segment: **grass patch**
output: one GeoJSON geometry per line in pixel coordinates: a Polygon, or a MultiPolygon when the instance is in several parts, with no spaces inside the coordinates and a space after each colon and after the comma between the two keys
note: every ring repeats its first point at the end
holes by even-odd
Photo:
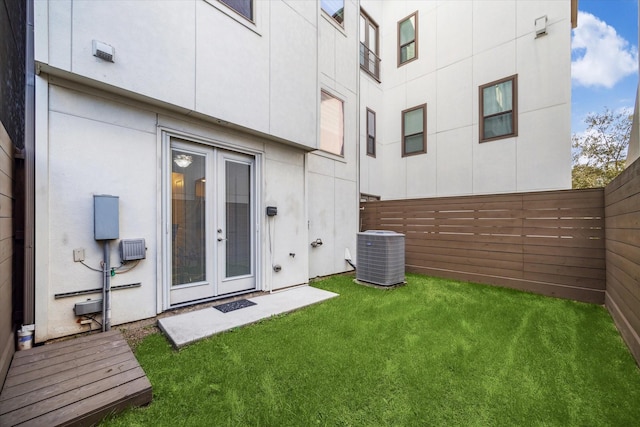
{"type": "Polygon", "coordinates": [[[606,310],[600,306],[543,297],[511,290],[407,274],[408,285],[392,290],[381,290],[354,284],[350,276],[336,276],[313,284],[342,296],[311,307],[207,339],[175,352],[160,333],[147,337],[138,347],[135,353],[153,385],[154,402],[146,408],[132,409],[103,423],[116,426],[157,425],[306,426],[515,425],[636,425],[640,417],[640,372],[606,310]]]}

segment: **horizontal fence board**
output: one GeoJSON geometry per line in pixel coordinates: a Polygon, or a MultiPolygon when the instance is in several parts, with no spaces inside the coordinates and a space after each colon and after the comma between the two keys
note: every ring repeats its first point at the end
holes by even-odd
{"type": "Polygon", "coordinates": [[[606,234],[607,241],[615,241],[625,243],[632,246],[636,247],[640,247],[640,230],[635,230],[617,229],[613,228],[611,229],[607,229],[606,234]]]}
{"type": "MultiPolygon", "coordinates": [[[[524,263],[524,270],[528,273],[550,274],[558,276],[565,276],[578,279],[587,278],[585,279],[605,280],[605,269],[599,268],[577,267],[558,265],[534,263],[524,263]]],[[[567,283],[563,281],[562,283],[567,283]]]]}
{"type": "Polygon", "coordinates": [[[640,230],[640,212],[631,212],[623,214],[607,217],[605,221],[606,228],[617,229],[631,229],[640,230]]]}
{"type": "Polygon", "coordinates": [[[639,366],[640,364],[640,335],[634,330],[626,319],[625,314],[621,312],[620,308],[612,298],[610,294],[606,292],[605,301],[606,307],[610,313],[624,341],[625,341],[639,366]]]}
{"type": "Polygon", "coordinates": [[[418,256],[421,255],[431,255],[450,256],[458,258],[476,258],[486,260],[487,262],[500,261],[514,262],[519,264],[520,268],[522,266],[523,256],[521,253],[507,252],[498,252],[478,249],[464,248],[454,248],[445,246],[435,247],[426,247],[407,244],[405,246],[406,253],[411,253],[418,256]]]}
{"type": "Polygon", "coordinates": [[[530,255],[545,255],[557,257],[570,256],[578,258],[588,258],[594,260],[604,260],[604,240],[600,246],[595,248],[591,247],[585,247],[573,248],[569,254],[566,247],[558,246],[545,246],[528,244],[523,246],[523,253],[530,255]]]}
{"type": "Polygon", "coordinates": [[[433,276],[477,283],[501,286],[544,295],[548,296],[571,299],[586,302],[600,304],[604,302],[604,290],[574,287],[526,280],[520,280],[512,277],[492,276],[487,276],[460,271],[455,271],[423,266],[407,265],[407,271],[413,273],[424,274],[433,276]]]}
{"type": "Polygon", "coordinates": [[[614,264],[609,264],[606,272],[607,276],[607,287],[615,286],[624,287],[633,297],[638,302],[637,306],[640,311],[640,280],[634,278],[621,268],[614,264]]]}
{"type": "Polygon", "coordinates": [[[586,208],[561,208],[539,209],[522,209],[522,217],[534,219],[539,218],[576,218],[599,219],[604,218],[604,210],[601,205],[600,207],[586,208]]]}
{"type": "Polygon", "coordinates": [[[549,273],[547,274],[539,272],[531,272],[525,271],[523,274],[523,278],[527,280],[543,282],[553,284],[592,289],[605,290],[605,279],[597,279],[585,277],[575,277],[549,273]]]}
{"type": "Polygon", "coordinates": [[[640,212],[640,193],[636,193],[620,201],[611,204],[605,207],[605,213],[607,217],[610,217],[630,212],[640,212]]]}
{"type": "MultiPolygon", "coordinates": [[[[441,262],[437,264],[437,268],[446,270],[462,272],[486,276],[500,276],[511,277],[517,279],[523,279],[523,274],[522,270],[507,270],[499,268],[495,268],[476,266],[472,266],[462,263],[449,263],[441,262]]],[[[406,261],[406,265],[418,266],[419,264],[415,263],[413,259],[407,258],[406,261]]],[[[435,264],[432,264],[435,268],[435,264]]]]}
{"type": "Polygon", "coordinates": [[[560,255],[524,254],[523,259],[524,263],[529,264],[540,264],[571,267],[586,268],[600,269],[604,270],[606,265],[605,259],[601,257],[599,258],[595,258],[579,257],[574,254],[569,255],[566,254],[560,255]]]}
{"type": "Polygon", "coordinates": [[[634,280],[640,281],[640,264],[635,263],[624,256],[607,250],[606,258],[608,265],[613,265],[625,271],[628,276],[634,280]]]}
{"type": "Polygon", "coordinates": [[[395,231],[405,235],[405,262],[413,269],[447,272],[448,277],[455,275],[463,280],[479,280],[485,283],[509,286],[532,291],[543,290],[545,295],[555,295],[600,303],[604,302],[605,264],[605,248],[604,189],[585,190],[566,190],[545,192],[366,202],[361,205],[361,225],[363,230],[374,229],[395,231]],[[556,293],[553,289],[554,285],[560,289],[556,293]]]}
{"type": "Polygon", "coordinates": [[[523,266],[522,260],[514,261],[506,261],[497,257],[493,259],[480,257],[475,257],[460,255],[442,255],[430,253],[423,253],[410,251],[406,250],[405,255],[406,260],[418,260],[429,263],[447,264],[462,264],[469,267],[484,267],[494,269],[501,269],[517,271],[522,270],[523,266]]]}
{"type": "Polygon", "coordinates": [[[638,193],[637,184],[640,180],[640,162],[637,161],[625,169],[625,171],[616,177],[605,189],[605,206],[611,205],[627,198],[631,195],[638,193]]]}
{"type": "Polygon", "coordinates": [[[511,245],[522,245],[523,237],[521,236],[514,236],[482,234],[471,235],[467,233],[418,233],[414,231],[409,231],[405,233],[405,238],[408,242],[410,239],[415,240],[448,241],[483,243],[508,244],[511,245]]]}
{"type": "Polygon", "coordinates": [[[624,314],[626,319],[635,331],[640,331],[640,303],[631,297],[629,292],[624,286],[616,286],[615,279],[613,285],[607,288],[607,292],[624,314]]]}
{"type": "MultiPolygon", "coordinates": [[[[620,256],[633,263],[640,266],[640,248],[626,243],[612,240],[607,240],[607,254],[608,256],[612,254],[620,256]]],[[[615,259],[610,259],[606,262],[615,264],[615,259]]]]}
{"type": "Polygon", "coordinates": [[[485,251],[489,253],[495,253],[498,257],[501,253],[514,254],[519,254],[523,253],[523,245],[520,244],[506,243],[481,242],[474,239],[474,241],[468,241],[468,239],[454,240],[431,239],[425,238],[409,238],[409,235],[405,235],[405,241],[407,247],[411,246],[416,247],[433,248],[433,250],[437,250],[438,248],[455,249],[463,249],[477,251],[485,251]]]}

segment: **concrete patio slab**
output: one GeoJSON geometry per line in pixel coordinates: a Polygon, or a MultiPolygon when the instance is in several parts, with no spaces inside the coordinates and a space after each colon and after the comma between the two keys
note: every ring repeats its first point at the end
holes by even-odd
{"type": "Polygon", "coordinates": [[[212,307],[164,318],[158,320],[158,326],[166,335],[174,346],[178,348],[224,331],[256,322],[260,320],[299,309],[338,296],[338,294],[308,286],[303,286],[247,299],[255,303],[255,305],[224,313],[212,307]]]}

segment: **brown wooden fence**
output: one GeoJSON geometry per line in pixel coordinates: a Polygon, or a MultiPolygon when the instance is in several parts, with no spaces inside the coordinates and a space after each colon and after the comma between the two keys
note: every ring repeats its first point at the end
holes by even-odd
{"type": "Polygon", "coordinates": [[[405,234],[406,271],[508,287],[549,295],[596,303],[605,303],[605,267],[604,190],[599,189],[491,195],[367,202],[361,204],[361,230],[390,230],[405,234]]]}
{"type": "Polygon", "coordinates": [[[640,161],[636,161],[605,188],[606,240],[606,305],[615,321],[617,326],[635,358],[640,365],[640,161]]]}
{"type": "Polygon", "coordinates": [[[0,389],[3,382],[14,352],[15,345],[12,303],[13,244],[13,144],[2,123],[0,123],[0,389]]]}

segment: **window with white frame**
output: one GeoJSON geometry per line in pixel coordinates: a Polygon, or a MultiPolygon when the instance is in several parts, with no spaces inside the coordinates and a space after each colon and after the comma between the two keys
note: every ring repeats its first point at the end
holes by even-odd
{"type": "Polygon", "coordinates": [[[342,156],[344,155],[344,110],[343,101],[335,97],[324,91],[321,91],[320,129],[320,150],[342,156]]]}
{"type": "Polygon", "coordinates": [[[323,10],[335,20],[338,24],[342,25],[344,18],[344,0],[320,0],[322,10],[323,10]]]}
{"type": "Polygon", "coordinates": [[[219,0],[219,1],[235,11],[247,19],[253,22],[253,0],[219,0]]]}

